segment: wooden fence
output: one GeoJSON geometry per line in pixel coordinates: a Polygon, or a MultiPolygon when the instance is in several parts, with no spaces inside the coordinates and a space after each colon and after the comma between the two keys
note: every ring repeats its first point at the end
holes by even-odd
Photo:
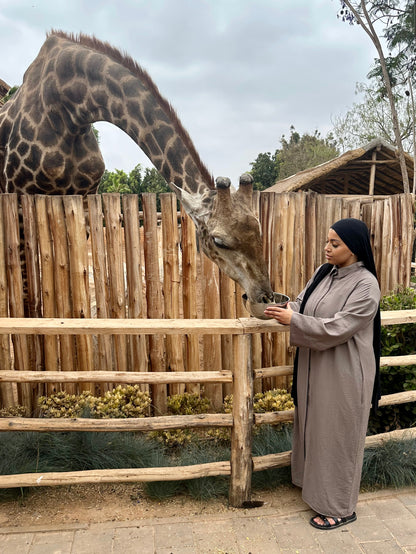
{"type": "MultiPolygon", "coordinates": [[[[233,365],[231,370],[181,373],[158,372],[151,375],[143,372],[126,373],[112,372],[60,372],[0,371],[0,379],[2,383],[20,382],[26,385],[31,382],[75,382],[88,381],[105,382],[110,379],[130,383],[163,384],[185,382],[210,383],[219,382],[232,384],[233,402],[232,414],[207,414],[192,416],[167,416],[143,418],[99,420],[88,419],[8,418],[0,419],[0,431],[147,431],[172,428],[231,427],[231,460],[189,466],[24,474],[0,476],[0,488],[60,485],[78,483],[159,481],[192,479],[215,475],[230,476],[229,500],[230,506],[241,507],[250,501],[252,472],[290,465],[290,451],[258,457],[252,457],[252,424],[274,424],[293,420],[293,411],[258,414],[253,414],[254,380],[264,377],[265,371],[268,376],[289,375],[293,370],[292,366],[275,367],[253,370],[251,351],[255,334],[268,333],[272,330],[285,334],[288,329],[271,321],[264,322],[250,318],[210,320],[135,320],[127,319],[118,323],[111,319],[48,319],[0,318],[0,333],[22,336],[42,334],[48,337],[57,335],[66,336],[74,335],[88,337],[94,334],[105,336],[116,333],[119,337],[161,334],[174,337],[184,334],[192,336],[232,335],[233,365]]],[[[416,323],[416,309],[382,313],[382,325],[416,323]]],[[[416,437],[416,429],[409,429],[367,437],[366,446],[374,446],[390,438],[416,437]]],[[[382,397],[380,405],[388,405],[416,401],[416,390],[382,397]]],[[[382,366],[416,364],[416,355],[381,358],[382,366]]]]}
{"type": "MultiPolygon", "coordinates": [[[[248,316],[241,301],[242,291],[198,250],[193,223],[183,212],[178,216],[175,195],[161,195],[161,215],[157,215],[155,195],[143,194],[143,212],[139,213],[138,196],[109,194],[88,197],[88,224],[85,220],[82,197],[21,196],[6,194],[0,196],[0,317],[62,318],[113,319],[124,327],[125,320],[166,319],[234,319],[248,316]],[[24,283],[20,263],[19,212],[22,216],[27,276],[27,301],[23,300],[24,283]]],[[[254,206],[259,215],[263,231],[265,257],[268,263],[274,290],[285,292],[292,298],[303,288],[315,268],[323,261],[323,247],[330,223],[342,217],[360,217],[369,225],[383,294],[399,284],[407,286],[410,281],[413,234],[413,198],[410,194],[387,197],[335,197],[302,192],[283,194],[265,193],[254,196],[254,206]]],[[[53,335],[6,333],[0,334],[0,370],[63,372],[73,371],[168,372],[230,370],[233,366],[232,333],[118,334],[116,323],[114,333],[61,333],[53,335]]],[[[91,382],[80,379],[74,382],[1,384],[1,405],[5,407],[22,404],[30,410],[35,410],[37,396],[64,388],[69,393],[91,388],[91,382]]],[[[252,364],[257,369],[291,364],[293,355],[285,334],[270,331],[254,334],[251,348],[252,364]]],[[[152,399],[156,414],[166,413],[166,395],[185,391],[196,392],[201,388],[198,382],[171,382],[152,385],[152,399]]],[[[216,409],[222,405],[223,397],[232,390],[229,382],[206,382],[203,389],[216,409]]],[[[278,386],[287,388],[291,379],[284,375],[271,375],[264,371],[262,379],[255,380],[255,392],[278,386]]],[[[95,383],[94,390],[100,394],[112,386],[112,382],[95,383]]]]}

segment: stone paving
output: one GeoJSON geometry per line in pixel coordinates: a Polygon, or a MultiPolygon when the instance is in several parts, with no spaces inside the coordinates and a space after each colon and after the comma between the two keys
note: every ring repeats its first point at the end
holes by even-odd
{"type": "Polygon", "coordinates": [[[266,506],[249,510],[234,510],[216,515],[184,517],[145,519],[135,521],[88,524],[55,525],[25,528],[0,528],[0,554],[227,554],[326,553],[330,554],[353,553],[391,554],[403,552],[416,554],[416,487],[361,494],[357,508],[357,522],[329,531],[315,530],[308,522],[312,513],[302,501],[287,514],[282,506],[280,510],[266,506]]]}

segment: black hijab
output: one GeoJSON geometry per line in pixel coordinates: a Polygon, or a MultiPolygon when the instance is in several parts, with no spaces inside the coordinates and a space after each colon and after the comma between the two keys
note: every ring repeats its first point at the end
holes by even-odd
{"type": "MultiPolygon", "coordinates": [[[[369,232],[365,223],[360,220],[353,218],[346,218],[334,223],[331,227],[348,247],[352,253],[356,255],[358,260],[363,262],[365,267],[377,278],[375,264],[371,246],[369,232]]],[[[376,366],[376,371],[372,399],[372,404],[374,412],[377,410],[379,400],[381,395],[380,388],[380,377],[379,372],[381,348],[381,334],[380,307],[378,307],[377,313],[374,319],[373,346],[376,366]]],[[[334,265],[327,263],[320,267],[309,287],[305,291],[300,308],[299,313],[303,313],[306,304],[311,294],[316,287],[331,270],[334,265]]],[[[295,405],[297,405],[297,371],[299,350],[297,347],[294,363],[294,367],[292,391],[292,395],[295,405]]]]}

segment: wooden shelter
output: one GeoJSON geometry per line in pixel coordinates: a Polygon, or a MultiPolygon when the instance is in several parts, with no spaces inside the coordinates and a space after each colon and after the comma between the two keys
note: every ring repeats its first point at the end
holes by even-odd
{"type": "MultiPolygon", "coordinates": [[[[324,194],[363,195],[391,195],[403,192],[403,184],[399,161],[396,148],[381,139],[377,138],[364,146],[347,152],[336,158],[312,168],[304,170],[278,182],[267,190],[267,192],[293,192],[303,190],[309,190],[324,194]]],[[[414,169],[414,160],[409,154],[405,154],[407,168],[410,183],[413,179],[414,169]]]]}

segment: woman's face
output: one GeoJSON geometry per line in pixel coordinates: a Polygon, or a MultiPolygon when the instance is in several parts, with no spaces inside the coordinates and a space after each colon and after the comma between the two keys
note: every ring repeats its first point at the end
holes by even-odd
{"type": "Polygon", "coordinates": [[[335,265],[339,267],[345,267],[357,261],[357,257],[356,257],[333,229],[329,229],[328,235],[327,242],[324,249],[327,261],[331,264],[335,265]]]}

